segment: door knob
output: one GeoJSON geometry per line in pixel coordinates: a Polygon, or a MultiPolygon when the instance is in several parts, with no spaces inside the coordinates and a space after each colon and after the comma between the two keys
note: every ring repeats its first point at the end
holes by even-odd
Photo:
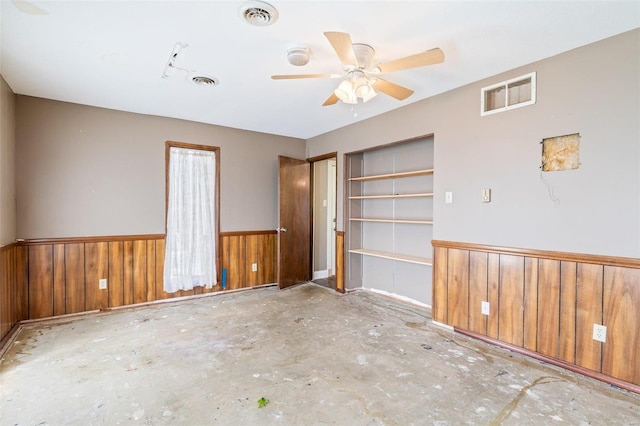
{"type": "Polygon", "coordinates": [[[281,228],[277,228],[276,231],[279,232],[286,232],[287,230],[286,228],[282,227],[281,228]]]}

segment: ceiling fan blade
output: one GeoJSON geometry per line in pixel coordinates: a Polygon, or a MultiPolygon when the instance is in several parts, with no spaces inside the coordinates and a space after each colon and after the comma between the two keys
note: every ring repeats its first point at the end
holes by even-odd
{"type": "Polygon", "coordinates": [[[373,83],[374,89],[379,91],[394,98],[398,100],[403,100],[415,93],[411,90],[404,87],[387,81],[376,77],[373,83]]]}
{"type": "Polygon", "coordinates": [[[420,67],[433,64],[442,63],[444,60],[444,54],[438,47],[421,53],[409,56],[392,61],[383,64],[377,65],[381,73],[385,73],[420,67]]]}
{"type": "Polygon", "coordinates": [[[12,0],[13,5],[19,10],[25,14],[34,15],[47,15],[48,12],[41,8],[25,0],[12,0]]]}
{"type": "Polygon", "coordinates": [[[318,78],[337,78],[343,76],[340,74],[300,74],[296,75],[272,75],[271,78],[275,80],[286,79],[295,79],[318,78]]]}
{"type": "Polygon", "coordinates": [[[323,106],[327,106],[336,104],[339,100],[339,98],[334,94],[336,93],[332,93],[330,97],[321,105],[323,106]]]}
{"type": "Polygon", "coordinates": [[[357,61],[350,35],[348,33],[336,32],[325,32],[324,34],[329,41],[342,63],[346,65],[357,65],[357,61]]]}

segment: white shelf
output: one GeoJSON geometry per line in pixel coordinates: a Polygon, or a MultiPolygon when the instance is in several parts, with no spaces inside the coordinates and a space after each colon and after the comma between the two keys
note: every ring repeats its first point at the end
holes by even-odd
{"type": "Polygon", "coordinates": [[[349,221],[366,222],[391,223],[395,223],[418,224],[433,224],[433,220],[422,220],[400,219],[384,219],[362,218],[350,218],[349,221]]]}
{"type": "Polygon", "coordinates": [[[424,257],[406,255],[381,251],[364,249],[353,249],[348,251],[351,253],[387,259],[394,260],[411,263],[423,265],[432,265],[432,259],[424,257]]]}
{"type": "Polygon", "coordinates": [[[407,198],[429,197],[433,197],[434,193],[413,193],[411,194],[394,194],[374,195],[370,195],[350,196],[349,199],[352,200],[377,199],[384,199],[407,198]]]}
{"type": "Polygon", "coordinates": [[[349,178],[349,181],[365,181],[387,179],[398,178],[402,178],[416,176],[426,175],[433,174],[434,170],[432,169],[422,169],[424,170],[419,170],[404,172],[375,175],[368,176],[354,177],[349,178]]]}

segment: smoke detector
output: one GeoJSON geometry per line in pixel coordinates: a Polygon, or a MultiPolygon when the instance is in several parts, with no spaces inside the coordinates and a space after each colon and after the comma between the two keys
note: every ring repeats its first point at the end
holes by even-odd
{"type": "Polygon", "coordinates": [[[307,64],[310,59],[310,51],[308,47],[301,45],[302,46],[297,46],[290,48],[287,52],[287,59],[290,64],[296,66],[303,66],[307,64]]]}
{"type": "Polygon", "coordinates": [[[276,9],[268,3],[260,1],[253,1],[253,0],[244,3],[240,8],[239,12],[241,17],[250,24],[256,26],[269,26],[276,22],[278,18],[278,13],[276,9]]]}

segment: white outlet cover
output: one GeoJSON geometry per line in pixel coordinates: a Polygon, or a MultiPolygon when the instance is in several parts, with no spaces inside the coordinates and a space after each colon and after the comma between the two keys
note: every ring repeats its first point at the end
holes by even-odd
{"type": "Polygon", "coordinates": [[[100,279],[99,282],[99,289],[102,290],[107,289],[107,279],[100,279]]]}
{"type": "Polygon", "coordinates": [[[490,313],[490,303],[486,301],[482,301],[481,304],[481,313],[484,315],[489,315],[490,313]]]}
{"type": "Polygon", "coordinates": [[[593,340],[600,341],[598,342],[606,343],[606,326],[598,324],[594,324],[593,335],[593,340]]]}

